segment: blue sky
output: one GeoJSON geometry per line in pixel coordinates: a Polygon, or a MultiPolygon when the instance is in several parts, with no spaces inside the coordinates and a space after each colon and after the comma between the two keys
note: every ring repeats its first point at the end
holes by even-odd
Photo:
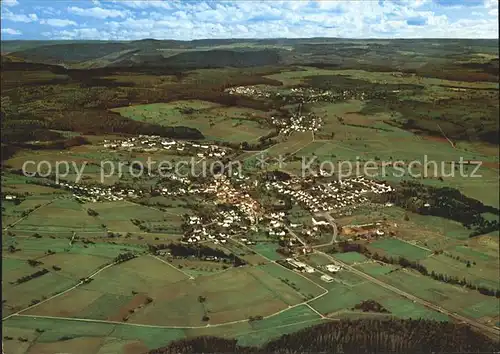
{"type": "Polygon", "coordinates": [[[118,0],[110,1],[70,0],[2,0],[2,16],[1,29],[2,39],[79,39],[132,40],[146,38],[187,40],[205,38],[268,38],[333,37],[356,38],[498,38],[498,1],[494,0],[344,0],[253,1],[249,0],[231,1],[118,0]]]}

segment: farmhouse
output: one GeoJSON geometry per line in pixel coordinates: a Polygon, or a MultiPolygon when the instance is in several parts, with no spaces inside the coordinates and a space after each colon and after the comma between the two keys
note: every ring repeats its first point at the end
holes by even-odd
{"type": "Polygon", "coordinates": [[[312,221],[313,225],[329,225],[329,221],[328,223],[326,220],[318,218],[318,219],[314,217],[312,217],[312,221]]]}
{"type": "Polygon", "coordinates": [[[341,270],[341,267],[337,265],[331,264],[327,265],[325,266],[327,267],[325,267],[328,271],[332,273],[336,273],[341,270]]]}
{"type": "Polygon", "coordinates": [[[289,258],[285,260],[296,270],[298,270],[302,272],[313,273],[315,272],[315,269],[312,267],[302,262],[300,262],[291,258],[289,258]]]}
{"type": "Polygon", "coordinates": [[[329,283],[330,281],[331,283],[334,279],[331,277],[325,274],[326,275],[323,275],[319,278],[322,280],[329,283]]]}

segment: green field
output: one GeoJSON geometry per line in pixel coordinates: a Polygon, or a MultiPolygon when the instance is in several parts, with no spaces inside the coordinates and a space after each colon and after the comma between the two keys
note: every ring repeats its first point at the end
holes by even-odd
{"type": "Polygon", "coordinates": [[[268,264],[258,267],[262,269],[271,276],[279,279],[288,280],[289,284],[296,286],[299,290],[298,290],[303,296],[307,296],[316,297],[324,292],[320,287],[313,282],[293,271],[287,269],[283,267],[276,264],[268,264]]]}
{"type": "Polygon", "coordinates": [[[284,257],[278,253],[277,254],[276,249],[280,246],[276,243],[270,242],[259,242],[254,245],[249,246],[255,251],[255,252],[269,259],[274,261],[276,260],[283,259],[284,257]]]}
{"type": "MultiPolygon", "coordinates": [[[[126,324],[111,324],[103,323],[81,322],[64,320],[26,317],[15,317],[8,320],[4,328],[4,335],[16,334],[23,330],[34,334],[36,329],[45,330],[42,334],[37,336],[35,345],[43,347],[43,344],[50,343],[54,343],[55,349],[62,350],[67,344],[63,338],[81,338],[85,339],[99,337],[107,337],[133,341],[137,340],[144,344],[147,348],[152,349],[163,345],[173,340],[185,338],[184,331],[179,329],[168,329],[162,328],[130,326],[126,324]]],[[[11,345],[15,347],[17,340],[15,340],[5,345],[7,349],[11,345]]],[[[70,346],[71,350],[77,350],[82,348],[70,346]]]]}
{"type": "Polygon", "coordinates": [[[50,347],[58,350],[95,349],[96,353],[105,353],[121,351],[127,344],[136,343],[146,349],[153,349],[165,345],[174,340],[203,335],[215,335],[223,337],[237,338],[239,345],[261,345],[274,338],[322,322],[318,315],[306,306],[298,306],[271,317],[250,323],[244,322],[226,326],[207,328],[200,327],[195,329],[183,328],[141,327],[128,324],[114,324],[91,322],[80,322],[68,320],[26,317],[15,317],[8,320],[4,325],[4,336],[10,336],[15,338],[11,341],[5,341],[6,350],[17,348],[21,350],[17,338],[21,336],[29,340],[26,347],[30,345],[37,349],[50,347]],[[93,339],[100,339],[104,337],[108,339],[103,342],[98,340],[98,345],[94,346],[93,339]],[[44,330],[42,334],[37,333],[35,329],[44,330]]]}
{"type": "Polygon", "coordinates": [[[498,300],[494,297],[483,295],[476,291],[453,285],[437,281],[414,272],[402,269],[386,275],[382,275],[375,276],[382,280],[404,291],[431,302],[440,304],[443,308],[477,319],[493,317],[497,316],[500,309],[498,300]]]}
{"type": "Polygon", "coordinates": [[[37,229],[42,228],[47,231],[78,231],[82,230],[89,231],[97,231],[102,230],[100,222],[87,214],[82,205],[75,201],[70,199],[57,199],[47,205],[43,206],[29,214],[28,217],[19,222],[14,226],[13,230],[30,230],[37,231],[37,229]]]}
{"type": "Polygon", "coordinates": [[[434,255],[426,259],[421,263],[426,267],[429,272],[435,271],[434,272],[456,277],[460,279],[464,278],[469,281],[478,286],[484,286],[491,289],[500,289],[500,284],[498,280],[498,260],[485,261],[481,262],[481,259],[475,255],[471,257],[467,257],[462,261],[457,260],[441,253],[440,255],[434,255]],[[473,264],[477,259],[479,263],[473,264]],[[466,266],[469,261],[470,266],[466,266]]]}
{"type": "Polygon", "coordinates": [[[211,102],[196,100],[189,101],[177,101],[175,102],[123,107],[112,110],[126,117],[145,122],[171,126],[185,126],[198,129],[205,135],[206,139],[235,142],[256,142],[259,137],[268,134],[271,129],[260,124],[268,114],[262,111],[236,107],[225,107],[211,102]]]}
{"type": "Polygon", "coordinates": [[[388,274],[397,269],[397,267],[393,265],[389,264],[384,264],[378,263],[372,262],[374,263],[369,263],[359,264],[354,267],[372,276],[383,275],[388,274]]]}
{"type": "Polygon", "coordinates": [[[338,259],[343,262],[349,264],[362,263],[368,260],[365,256],[359,253],[355,252],[347,252],[343,253],[339,253],[335,254],[335,258],[338,259]]]}
{"type": "Polygon", "coordinates": [[[412,261],[416,261],[424,259],[429,256],[431,252],[398,239],[394,239],[384,239],[375,241],[369,244],[369,249],[373,252],[382,252],[387,255],[397,258],[399,257],[403,257],[412,261]]]}

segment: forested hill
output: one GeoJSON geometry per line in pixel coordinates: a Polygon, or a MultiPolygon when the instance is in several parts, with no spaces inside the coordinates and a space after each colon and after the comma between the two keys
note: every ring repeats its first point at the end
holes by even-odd
{"type": "Polygon", "coordinates": [[[413,39],[371,40],[330,38],[305,38],[299,39],[232,39],[184,41],[147,39],[134,41],[1,41],[2,53],[30,62],[53,64],[62,64],[66,67],[81,69],[123,66],[157,66],[191,69],[195,68],[250,67],[266,65],[313,65],[331,67],[342,69],[361,69],[369,71],[398,71],[417,74],[421,76],[461,80],[473,82],[478,81],[498,82],[498,40],[434,39],[413,39]]]}
{"type": "Polygon", "coordinates": [[[152,350],[149,354],[225,353],[268,353],[279,354],[318,353],[353,353],[360,354],[383,353],[402,353],[407,354],[444,352],[449,353],[491,353],[499,351],[498,343],[480,334],[473,331],[468,326],[444,322],[411,320],[372,320],[340,321],[319,325],[291,334],[282,336],[260,348],[238,346],[236,340],[231,340],[214,337],[201,337],[189,340],[183,340],[171,343],[168,347],[152,350]]]}
{"type": "Polygon", "coordinates": [[[197,51],[185,52],[164,58],[160,55],[150,56],[144,56],[142,61],[135,63],[131,60],[120,61],[116,65],[122,66],[127,64],[131,66],[142,66],[146,63],[151,66],[163,66],[173,68],[192,69],[230,67],[240,68],[273,65],[277,65],[282,62],[280,52],[276,50],[271,50],[266,49],[262,50],[251,50],[243,51],[221,50],[197,51]]]}

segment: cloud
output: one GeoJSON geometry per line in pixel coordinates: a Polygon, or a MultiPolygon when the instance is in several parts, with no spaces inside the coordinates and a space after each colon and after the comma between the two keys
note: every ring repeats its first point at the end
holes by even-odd
{"type": "Polygon", "coordinates": [[[449,7],[458,7],[456,8],[465,7],[476,7],[483,6],[484,4],[484,0],[434,0],[435,3],[440,6],[449,7]]]}
{"type": "Polygon", "coordinates": [[[15,35],[21,35],[22,33],[23,32],[10,28],[2,28],[1,31],[2,34],[15,35]]]}
{"type": "Polygon", "coordinates": [[[28,23],[33,22],[38,20],[38,19],[37,15],[33,13],[28,15],[24,14],[15,14],[10,11],[11,10],[5,9],[2,13],[2,19],[4,20],[8,20],[14,22],[21,22],[28,23]]]}
{"type": "MultiPolygon", "coordinates": [[[[77,22],[79,28],[66,28],[75,24],[68,22],[58,22],[60,29],[55,28],[51,31],[38,31],[48,38],[67,38],[129,40],[142,38],[173,39],[187,40],[205,38],[217,38],[336,37],[361,38],[428,38],[432,37],[497,38],[498,1],[494,0],[410,0],[353,1],[341,0],[279,1],[203,1],[115,0],[80,4],[63,9],[69,21],[77,22]],[[85,16],[88,23],[78,19],[85,16]],[[472,12],[480,13],[484,16],[473,15],[472,12]]],[[[33,21],[26,14],[16,15],[10,13],[10,17],[33,21]]],[[[52,14],[45,16],[54,19],[64,15],[52,14]]],[[[48,20],[42,20],[40,24],[50,25],[48,20]]],[[[46,6],[46,11],[59,11],[46,6]]]]}
{"type": "Polygon", "coordinates": [[[87,8],[74,7],[70,7],[66,10],[70,13],[81,16],[93,17],[98,19],[102,19],[119,17],[123,18],[127,17],[128,13],[127,11],[118,10],[114,9],[107,9],[99,7],[87,8]]]}
{"type": "Polygon", "coordinates": [[[414,17],[406,20],[406,23],[411,26],[423,26],[427,24],[427,18],[423,17],[414,17]]]}
{"type": "Polygon", "coordinates": [[[17,5],[20,3],[16,0],[3,0],[2,3],[2,5],[8,7],[12,7],[17,5]]]}
{"type": "Polygon", "coordinates": [[[41,14],[50,16],[59,15],[61,14],[61,11],[56,9],[52,7],[35,6],[32,8],[41,14]]]}
{"type": "Polygon", "coordinates": [[[485,0],[485,7],[488,11],[488,15],[498,17],[498,0],[485,0]]]}
{"type": "Polygon", "coordinates": [[[169,2],[162,0],[114,0],[113,3],[117,3],[121,5],[136,9],[154,8],[161,9],[173,9],[174,7],[169,2]]]}
{"type": "Polygon", "coordinates": [[[44,19],[40,21],[41,24],[45,24],[50,26],[57,27],[76,26],[77,24],[76,22],[71,20],[65,19],[44,19]]]}

